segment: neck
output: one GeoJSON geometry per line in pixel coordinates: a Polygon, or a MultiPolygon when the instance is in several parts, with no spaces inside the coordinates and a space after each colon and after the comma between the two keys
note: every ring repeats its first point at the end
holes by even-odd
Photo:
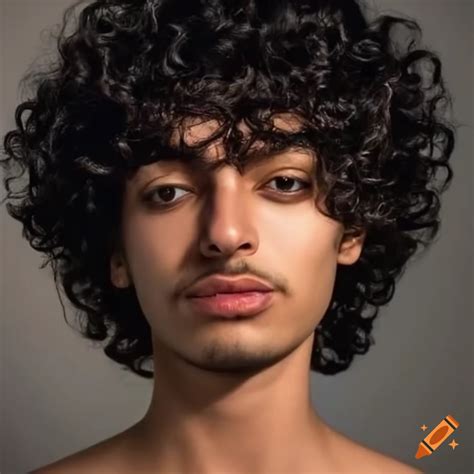
{"type": "Polygon", "coordinates": [[[278,362],[256,372],[218,372],[199,368],[177,357],[154,341],[154,389],[149,409],[137,426],[141,440],[141,453],[146,454],[147,460],[142,455],[141,462],[165,472],[185,472],[202,473],[223,472],[230,473],[307,472],[308,468],[322,465],[327,454],[327,427],[313,409],[310,396],[309,366],[314,334],[278,362]]]}

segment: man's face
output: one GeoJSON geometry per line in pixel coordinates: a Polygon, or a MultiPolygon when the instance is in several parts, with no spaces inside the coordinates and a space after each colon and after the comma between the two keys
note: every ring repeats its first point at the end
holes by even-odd
{"type": "MultiPolygon", "coordinates": [[[[117,286],[134,285],[142,310],[152,329],[154,351],[170,351],[195,365],[211,370],[259,369],[278,361],[314,335],[314,330],[324,315],[332,296],[337,264],[353,264],[360,255],[362,239],[343,241],[343,225],[320,214],[315,204],[314,154],[309,151],[290,149],[266,161],[250,164],[242,175],[233,167],[225,165],[213,172],[192,172],[179,162],[158,162],[142,167],[127,185],[124,202],[122,231],[124,255],[115,255],[111,261],[112,282],[117,286]],[[184,292],[200,278],[215,273],[231,275],[236,279],[240,274],[268,280],[276,289],[271,306],[255,317],[239,319],[222,319],[203,316],[196,311],[184,292]],[[175,187],[153,192],[150,203],[143,197],[158,186],[175,187]],[[281,182],[280,176],[287,176],[310,184],[306,186],[298,181],[281,182]]],[[[204,123],[187,122],[184,138],[190,144],[204,138],[215,129],[216,122],[204,123]]],[[[274,121],[275,126],[285,129],[296,126],[291,117],[282,116],[274,121]]],[[[218,143],[209,149],[206,158],[211,160],[221,157],[222,149],[218,143]]]]}

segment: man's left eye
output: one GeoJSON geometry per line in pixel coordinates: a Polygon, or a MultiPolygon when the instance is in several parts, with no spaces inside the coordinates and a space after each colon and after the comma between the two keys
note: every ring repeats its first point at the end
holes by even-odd
{"type": "Polygon", "coordinates": [[[287,190],[282,192],[286,193],[290,192],[295,192],[299,191],[299,189],[291,191],[291,188],[293,188],[294,183],[298,183],[303,186],[303,189],[306,189],[312,185],[308,182],[295,177],[287,176],[277,176],[273,178],[268,182],[270,183],[274,181],[275,181],[279,183],[287,190]]]}

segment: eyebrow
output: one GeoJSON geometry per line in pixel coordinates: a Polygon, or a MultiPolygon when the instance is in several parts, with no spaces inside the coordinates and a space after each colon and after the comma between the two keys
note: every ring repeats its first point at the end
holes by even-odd
{"type": "MultiPolygon", "coordinates": [[[[206,173],[213,172],[225,165],[231,165],[225,159],[213,160],[209,160],[192,152],[187,154],[187,158],[177,152],[179,151],[172,149],[173,152],[165,154],[166,156],[150,164],[155,165],[149,173],[153,173],[153,180],[165,177],[176,171],[174,170],[155,176],[159,171],[160,164],[179,164],[184,166],[188,172],[206,173]]],[[[318,161],[314,151],[304,146],[291,145],[282,149],[269,152],[255,152],[248,155],[248,161],[242,164],[243,173],[248,172],[248,169],[269,162],[284,158],[297,162],[306,161],[310,159],[313,165],[318,161]],[[291,158],[287,155],[291,154],[291,158]]],[[[148,173],[143,177],[147,180],[148,173]]]]}
{"type": "MultiPolygon", "coordinates": [[[[279,150],[267,151],[261,151],[257,150],[247,155],[247,157],[244,161],[243,166],[244,170],[260,164],[280,159],[285,155],[292,154],[292,159],[298,160],[303,159],[307,160],[309,158],[314,162],[316,158],[314,151],[304,146],[291,145],[279,150]],[[305,150],[303,153],[301,150],[305,150]]],[[[178,150],[173,150],[170,155],[157,161],[158,167],[160,163],[179,163],[190,169],[200,171],[212,171],[229,163],[224,159],[210,160],[192,152],[187,154],[189,159],[180,157],[178,150]]]]}

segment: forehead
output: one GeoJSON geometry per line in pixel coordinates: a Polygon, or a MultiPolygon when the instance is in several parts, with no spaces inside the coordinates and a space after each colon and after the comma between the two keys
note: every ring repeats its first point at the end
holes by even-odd
{"type": "MultiPolygon", "coordinates": [[[[208,119],[200,117],[185,117],[178,125],[174,127],[171,135],[170,144],[173,148],[177,148],[181,140],[188,146],[194,146],[207,139],[223,125],[215,119],[208,119]]],[[[307,147],[298,146],[287,148],[280,152],[269,154],[256,154],[244,168],[257,168],[275,159],[285,158],[299,164],[310,164],[316,162],[315,152],[307,147]]],[[[190,169],[200,171],[200,163],[196,163],[191,160],[181,159],[176,155],[167,156],[153,163],[140,167],[133,180],[140,180],[145,179],[159,170],[190,169]]],[[[271,125],[277,131],[296,133],[302,129],[304,123],[302,119],[293,113],[281,113],[271,116],[271,125]]],[[[206,163],[211,163],[222,160],[225,154],[222,137],[211,141],[205,149],[203,158],[206,163]]],[[[236,125],[244,139],[251,135],[251,131],[246,122],[242,121],[236,125]]],[[[248,152],[255,152],[264,146],[263,141],[256,139],[251,146],[248,152]]]]}
{"type": "MultiPolygon", "coordinates": [[[[179,125],[174,128],[171,138],[171,144],[176,146],[178,143],[181,136],[187,145],[194,145],[207,138],[218,129],[221,124],[217,119],[208,119],[196,117],[187,117],[181,121],[179,125]]],[[[303,119],[295,114],[289,113],[279,113],[272,116],[269,120],[272,126],[277,130],[288,132],[295,133],[301,130],[303,126],[303,119]]],[[[251,130],[243,120],[237,124],[238,131],[242,132],[244,138],[246,138],[251,134],[251,130]]],[[[257,147],[262,143],[258,141],[254,143],[254,147],[257,147]]],[[[209,158],[213,158],[212,150],[209,150],[210,153],[209,158]]]]}

